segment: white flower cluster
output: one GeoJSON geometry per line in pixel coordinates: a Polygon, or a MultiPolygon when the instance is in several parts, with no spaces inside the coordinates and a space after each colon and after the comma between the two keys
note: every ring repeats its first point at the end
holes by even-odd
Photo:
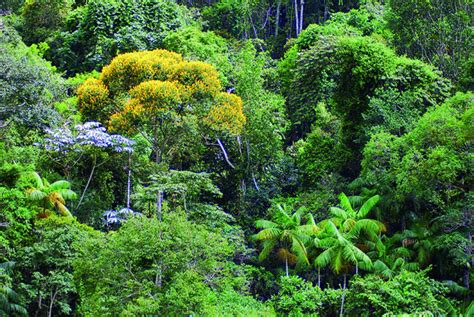
{"type": "Polygon", "coordinates": [[[59,152],[80,151],[83,146],[88,146],[106,149],[111,149],[116,152],[133,152],[133,146],[135,142],[117,134],[112,135],[107,133],[105,128],[98,122],[87,122],[81,125],[76,125],[72,131],[68,126],[60,128],[52,129],[45,129],[46,135],[43,146],[48,150],[59,152]]]}

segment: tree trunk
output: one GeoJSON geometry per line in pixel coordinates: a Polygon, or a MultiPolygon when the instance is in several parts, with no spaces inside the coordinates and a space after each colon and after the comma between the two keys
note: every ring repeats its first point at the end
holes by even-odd
{"type": "Polygon", "coordinates": [[[289,277],[288,262],[288,256],[286,256],[285,259],[285,265],[286,273],[286,277],[289,277]]]}
{"type": "Polygon", "coordinates": [[[219,146],[220,147],[225,159],[229,166],[233,168],[234,170],[235,168],[235,167],[230,161],[227,153],[223,144],[219,138],[217,138],[217,142],[219,146]]]}
{"type": "Polygon", "coordinates": [[[157,287],[161,287],[162,285],[162,276],[161,261],[159,261],[157,269],[157,273],[155,277],[155,284],[157,287]]]}
{"type": "Polygon", "coordinates": [[[296,35],[297,38],[299,34],[299,20],[298,7],[297,0],[294,0],[294,4],[295,18],[296,35]]]}
{"type": "Polygon", "coordinates": [[[346,292],[346,274],[344,274],[343,277],[343,292],[341,302],[340,313],[340,317],[344,316],[343,315],[344,304],[346,292]]]}
{"type": "Polygon", "coordinates": [[[359,270],[358,263],[356,263],[355,270],[355,274],[358,275],[359,270]]]}
{"type": "Polygon", "coordinates": [[[37,317],[41,309],[42,305],[42,297],[43,296],[39,295],[38,300],[38,305],[34,316],[37,317]]]}
{"type": "MultiPolygon", "coordinates": [[[[158,191],[156,196],[157,216],[157,217],[160,222],[162,221],[162,207],[163,193],[162,191],[158,191]]],[[[161,154],[160,148],[158,146],[157,141],[157,137],[158,131],[157,133],[157,128],[155,128],[155,141],[154,139],[155,145],[155,162],[157,165],[160,164],[162,159],[161,154]]],[[[163,148],[163,145],[160,147],[163,148]]]]}
{"type": "Polygon", "coordinates": [[[324,22],[328,20],[329,18],[329,7],[328,0],[325,0],[324,5],[324,9],[323,20],[324,22]]]}
{"type": "Polygon", "coordinates": [[[468,232],[468,242],[466,248],[466,254],[468,259],[468,263],[466,263],[466,266],[464,270],[464,275],[463,279],[464,285],[467,289],[470,289],[470,270],[474,265],[474,258],[472,254],[472,233],[468,232]]]}
{"type": "Polygon", "coordinates": [[[300,34],[303,28],[303,23],[304,7],[304,0],[300,0],[300,17],[299,22],[300,24],[299,29],[300,34]]]}
{"type": "Polygon", "coordinates": [[[128,164],[127,182],[127,201],[126,205],[127,209],[130,209],[130,203],[131,185],[131,153],[129,153],[128,164]]]}
{"type": "Polygon", "coordinates": [[[51,317],[52,315],[52,311],[55,299],[58,291],[57,288],[56,288],[53,294],[53,291],[51,294],[50,303],[48,311],[48,317],[51,317]]]}
{"type": "Polygon", "coordinates": [[[318,287],[321,288],[321,276],[320,269],[318,266],[318,287]]]}
{"type": "Polygon", "coordinates": [[[85,194],[89,186],[95,171],[96,166],[97,158],[98,157],[94,156],[94,160],[92,169],[85,187],[78,203],[75,210],[77,211],[82,203],[85,196],[85,194]]]}
{"type": "Polygon", "coordinates": [[[279,37],[278,36],[279,28],[280,16],[281,0],[278,0],[277,4],[275,20],[275,38],[279,37]]]}
{"type": "Polygon", "coordinates": [[[157,211],[157,217],[160,222],[162,221],[162,207],[163,193],[162,191],[158,191],[156,199],[157,211]]]}

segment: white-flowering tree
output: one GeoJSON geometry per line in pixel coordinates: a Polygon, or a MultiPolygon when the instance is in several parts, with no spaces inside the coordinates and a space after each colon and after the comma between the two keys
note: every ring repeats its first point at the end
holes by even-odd
{"type": "Polygon", "coordinates": [[[46,137],[41,145],[50,153],[54,162],[62,166],[66,177],[68,177],[72,168],[80,161],[87,157],[91,158],[92,162],[91,170],[89,176],[78,203],[74,208],[78,209],[82,203],[97,168],[105,163],[109,160],[109,156],[103,157],[102,153],[107,152],[124,153],[129,154],[127,194],[127,208],[129,207],[130,187],[130,163],[133,150],[134,141],[128,139],[118,134],[109,134],[103,126],[98,122],[85,122],[87,123],[76,125],[71,128],[67,125],[56,129],[45,129],[46,137]]]}

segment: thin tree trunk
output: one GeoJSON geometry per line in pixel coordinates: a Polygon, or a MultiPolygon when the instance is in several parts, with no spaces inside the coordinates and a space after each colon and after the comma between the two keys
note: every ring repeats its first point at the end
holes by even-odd
{"type": "Polygon", "coordinates": [[[77,211],[82,203],[85,196],[85,194],[89,186],[95,171],[96,167],[97,158],[98,157],[94,156],[94,161],[92,169],[85,187],[78,203],[75,210],[77,211]]]}
{"type": "Polygon", "coordinates": [[[321,288],[321,278],[320,267],[318,267],[318,287],[321,288]]]}
{"type": "Polygon", "coordinates": [[[235,168],[235,167],[230,161],[227,153],[223,144],[219,138],[217,138],[217,140],[218,144],[221,149],[221,150],[223,153],[225,159],[229,166],[233,168],[234,170],[235,168]]]}
{"type": "Polygon", "coordinates": [[[162,221],[162,203],[163,195],[162,191],[158,191],[156,200],[157,210],[157,217],[160,222],[162,221]]]}
{"type": "Polygon", "coordinates": [[[278,0],[277,4],[275,20],[275,38],[278,37],[279,27],[280,18],[281,0],[278,0]]]}
{"type": "Polygon", "coordinates": [[[57,293],[57,287],[54,292],[55,293],[51,293],[50,303],[48,311],[48,317],[51,317],[52,316],[52,312],[53,306],[57,293]]]}
{"type": "Polygon", "coordinates": [[[256,190],[259,191],[259,187],[254,174],[252,172],[252,179],[256,190]]]}
{"type": "Polygon", "coordinates": [[[358,263],[356,263],[355,270],[355,274],[358,275],[359,267],[358,268],[358,263]]]}
{"type": "Polygon", "coordinates": [[[343,315],[344,304],[346,292],[346,274],[344,274],[343,277],[343,292],[341,302],[340,313],[340,317],[344,316],[343,315]]]}
{"type": "Polygon", "coordinates": [[[42,297],[43,296],[39,295],[38,302],[38,306],[35,313],[35,317],[37,317],[41,309],[42,305],[42,297]]]}
{"type": "Polygon", "coordinates": [[[183,204],[185,212],[188,214],[187,206],[186,201],[186,195],[184,192],[183,197],[183,204]]]}
{"type": "Polygon", "coordinates": [[[161,287],[162,285],[162,275],[161,264],[161,260],[159,264],[158,262],[157,273],[155,277],[155,284],[157,287],[161,287]]]}
{"type": "Polygon", "coordinates": [[[472,254],[472,233],[468,232],[468,240],[466,248],[466,254],[468,259],[468,263],[466,263],[466,265],[464,273],[464,286],[468,289],[470,289],[470,268],[473,266],[474,258],[472,254]]]}
{"type": "Polygon", "coordinates": [[[303,28],[303,23],[304,7],[304,0],[300,0],[300,17],[299,22],[300,24],[299,29],[300,34],[303,28]]]}
{"type": "Polygon", "coordinates": [[[285,265],[286,273],[286,277],[289,277],[288,262],[288,256],[286,256],[285,259],[285,265]]]}
{"type": "Polygon", "coordinates": [[[329,18],[329,9],[328,0],[325,0],[324,4],[324,8],[323,21],[327,21],[329,18]]]}
{"type": "Polygon", "coordinates": [[[129,209],[130,209],[130,203],[131,185],[131,153],[129,153],[128,163],[127,188],[127,199],[126,208],[129,209]]]}
{"type": "Polygon", "coordinates": [[[299,20],[298,7],[297,0],[294,0],[295,19],[296,34],[296,38],[299,34],[299,20]]]}
{"type": "MultiPolygon", "coordinates": [[[[157,217],[160,222],[162,221],[162,208],[163,192],[159,190],[157,193],[156,199],[157,213],[157,217]]],[[[156,153],[155,161],[157,165],[160,164],[162,157],[161,159],[161,155],[158,155],[159,148],[155,148],[155,155],[156,153]]]]}

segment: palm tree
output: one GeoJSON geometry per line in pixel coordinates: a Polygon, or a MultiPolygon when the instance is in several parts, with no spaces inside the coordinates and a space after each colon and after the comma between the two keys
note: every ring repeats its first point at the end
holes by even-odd
{"type": "Polygon", "coordinates": [[[15,303],[18,301],[18,296],[16,292],[12,289],[10,287],[4,280],[8,280],[8,274],[11,270],[14,265],[14,262],[5,262],[0,264],[0,316],[22,315],[26,316],[27,312],[25,308],[15,303]]]}
{"type": "MultiPolygon", "coordinates": [[[[373,268],[375,273],[385,278],[391,278],[396,273],[402,270],[415,271],[419,269],[419,263],[410,261],[413,256],[413,251],[404,246],[402,242],[404,238],[400,233],[398,233],[390,237],[383,237],[372,245],[370,249],[373,250],[368,253],[370,257],[378,259],[373,264],[373,268]]],[[[373,242],[368,242],[369,244],[373,242]]]]}
{"type": "MultiPolygon", "coordinates": [[[[367,216],[377,204],[380,199],[378,195],[373,196],[366,200],[358,210],[355,210],[349,198],[342,192],[339,196],[339,203],[340,207],[331,207],[330,212],[331,216],[330,221],[337,226],[341,233],[346,234],[351,237],[352,241],[361,243],[361,247],[365,245],[367,241],[375,242],[379,240],[380,233],[386,230],[385,225],[377,220],[366,218],[367,216]],[[359,241],[364,237],[364,241],[359,241]]],[[[356,274],[358,274],[359,264],[355,262],[356,274]]],[[[322,224],[324,225],[324,220],[322,224]]]]}
{"type": "Polygon", "coordinates": [[[353,231],[341,231],[332,220],[322,222],[322,232],[314,240],[315,247],[324,250],[315,259],[314,264],[318,269],[330,266],[333,271],[338,275],[343,272],[343,296],[341,302],[341,307],[340,314],[342,317],[343,311],[347,281],[347,274],[351,264],[357,265],[360,264],[366,269],[370,269],[372,265],[371,259],[360,249],[356,246],[355,242],[357,238],[353,231]]]}
{"type": "Polygon", "coordinates": [[[296,212],[292,213],[291,207],[283,204],[278,204],[272,221],[264,220],[260,220],[256,221],[256,227],[262,230],[253,237],[262,242],[263,248],[259,256],[259,260],[262,261],[268,257],[272,251],[276,250],[278,257],[285,262],[285,268],[286,276],[289,276],[288,265],[292,263],[297,263],[297,265],[309,265],[308,255],[306,245],[311,239],[311,235],[317,232],[318,229],[312,215],[307,215],[308,220],[306,224],[302,224],[302,219],[306,211],[305,208],[299,208],[296,212]]]}
{"type": "Polygon", "coordinates": [[[400,239],[403,246],[409,249],[413,250],[415,259],[418,264],[422,267],[426,266],[430,261],[432,252],[434,248],[433,235],[432,231],[430,230],[429,223],[423,219],[417,219],[412,225],[409,229],[404,230],[400,235],[400,239]]]}
{"type": "Polygon", "coordinates": [[[380,222],[376,220],[366,218],[377,203],[381,197],[376,195],[366,200],[358,210],[355,210],[349,198],[343,192],[339,196],[339,203],[340,207],[330,207],[331,218],[320,222],[319,226],[322,230],[318,236],[314,240],[315,247],[323,250],[316,258],[314,262],[315,267],[318,268],[318,276],[320,268],[329,266],[337,274],[343,273],[343,293],[340,314],[342,317],[343,312],[347,280],[347,274],[351,265],[355,265],[357,275],[360,265],[365,269],[371,269],[373,265],[371,259],[360,247],[367,248],[369,243],[376,243],[379,239],[380,233],[385,230],[385,226],[380,222]]]}
{"type": "Polygon", "coordinates": [[[62,216],[73,216],[65,205],[67,199],[74,199],[78,196],[70,188],[70,183],[64,180],[60,180],[50,184],[46,179],[41,177],[38,173],[32,172],[30,175],[34,184],[27,191],[27,197],[42,209],[40,216],[45,217],[53,210],[57,210],[62,216]]]}

